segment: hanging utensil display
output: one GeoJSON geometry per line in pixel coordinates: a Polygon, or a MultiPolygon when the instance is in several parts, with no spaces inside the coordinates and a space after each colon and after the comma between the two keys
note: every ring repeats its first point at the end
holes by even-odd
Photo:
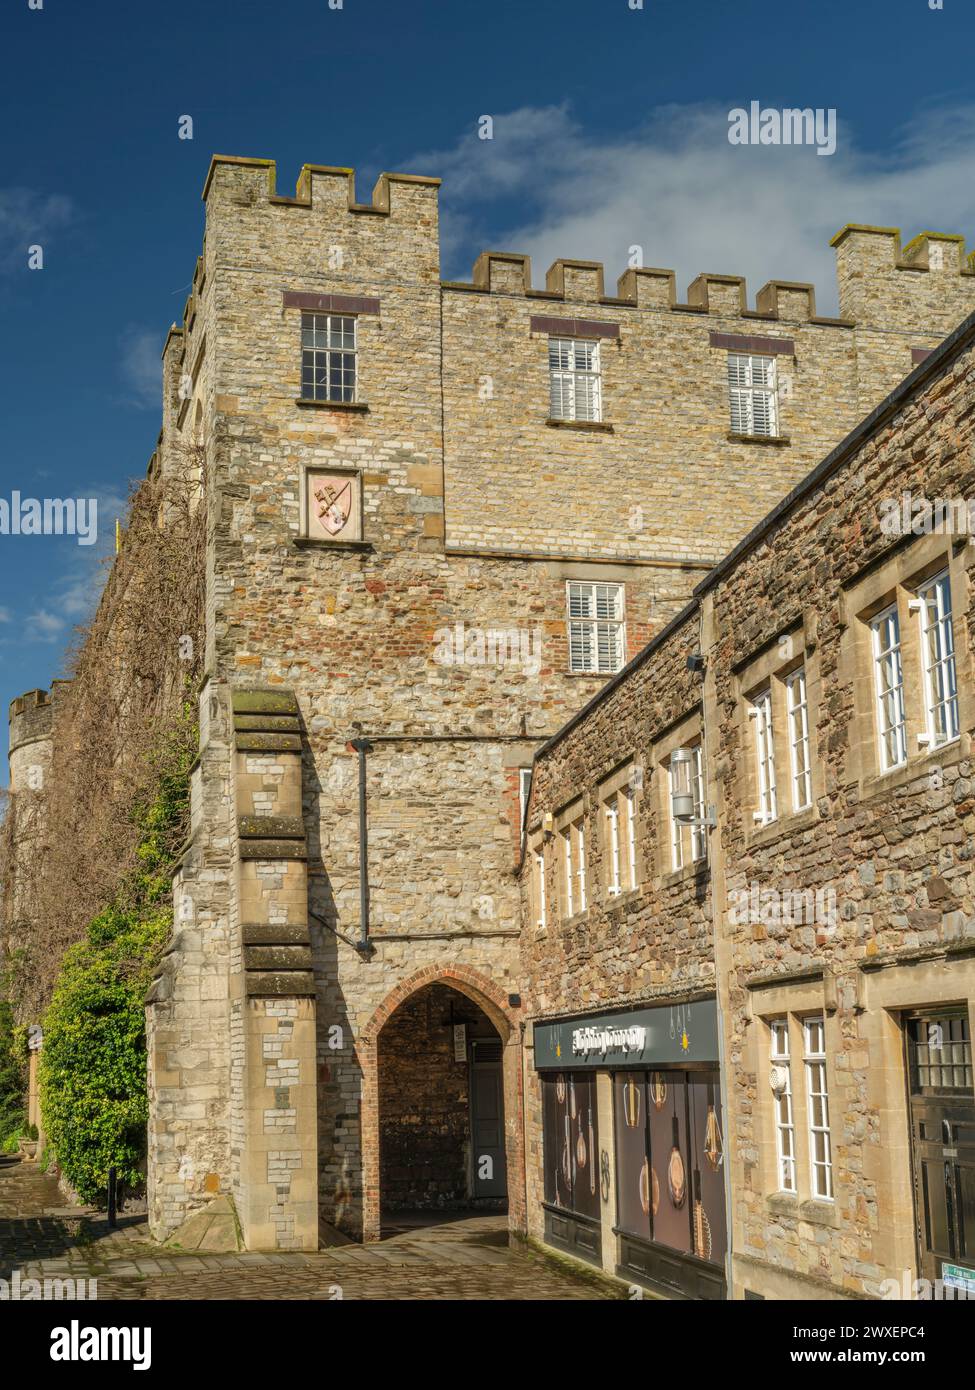
{"type": "Polygon", "coordinates": [[[712,1083],[708,1083],[707,1091],[708,1099],[708,1107],[705,1134],[704,1153],[713,1171],[717,1171],[723,1161],[723,1141],[716,1114],[715,1106],[714,1087],[712,1083]]]}
{"type": "Polygon", "coordinates": [[[678,1209],[683,1207],[686,1197],[686,1175],[684,1163],[679,1149],[679,1122],[676,1113],[672,1120],[672,1127],[673,1145],[668,1164],[668,1184],[671,1200],[674,1207],[678,1209]]]}
{"type": "Polygon", "coordinates": [[[695,1253],[700,1258],[707,1260],[711,1259],[712,1249],[712,1236],[710,1223],[706,1214],[701,1197],[701,1179],[700,1170],[694,1169],[694,1189],[695,1193],[694,1208],[694,1243],[695,1253]]]}
{"type": "Polygon", "coordinates": [[[650,1173],[649,1160],[645,1159],[639,1174],[639,1194],[641,1207],[645,1216],[650,1213],[651,1204],[650,1183],[650,1173]]]}
{"type": "Polygon", "coordinates": [[[587,1159],[587,1149],[586,1140],[580,1128],[576,1143],[576,1157],[579,1170],[585,1170],[587,1159]]]}
{"type": "Polygon", "coordinates": [[[624,1112],[624,1117],[627,1127],[633,1128],[639,1124],[641,1116],[641,1086],[632,1078],[627,1078],[623,1088],[624,1112]]]}

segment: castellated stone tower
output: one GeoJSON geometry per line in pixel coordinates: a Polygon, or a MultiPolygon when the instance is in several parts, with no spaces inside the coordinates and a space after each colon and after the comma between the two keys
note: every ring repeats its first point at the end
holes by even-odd
{"type": "Polygon", "coordinates": [[[375,1238],[383,1207],[507,1202],[513,1224],[523,1225],[521,918],[515,873],[520,853],[520,797],[533,753],[681,608],[696,580],[763,515],[975,304],[975,279],[955,240],[948,255],[900,254],[883,231],[850,228],[839,244],[845,318],[819,317],[810,285],[770,282],[750,309],[740,276],[700,275],[680,302],[672,271],[634,268],[606,295],[601,265],[560,259],[535,289],[525,256],[485,252],[467,283],[440,280],[437,178],[382,175],[369,202],[358,202],[351,169],[306,165],[293,198],[278,195],[270,161],[216,157],[205,186],[206,234],[183,321],[166,340],[163,426],[155,467],[171,469],[189,444],[204,448],[208,528],[206,678],[200,699],[201,756],[192,776],[192,835],[174,886],[175,932],[149,1000],[150,1221],[165,1239],[214,1199],[231,1197],[251,1249],[316,1248],[322,1230],[375,1238]]]}
{"type": "Polygon", "coordinates": [[[0,950],[7,954],[15,950],[28,932],[41,928],[33,919],[31,887],[33,869],[44,847],[46,795],[53,765],[53,694],[36,688],[16,698],[9,707],[10,829],[11,863],[4,893],[0,950]]]}

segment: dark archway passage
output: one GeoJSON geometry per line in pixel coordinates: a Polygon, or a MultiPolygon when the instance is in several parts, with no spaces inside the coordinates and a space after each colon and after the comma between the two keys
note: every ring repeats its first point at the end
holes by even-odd
{"type": "Polygon", "coordinates": [[[482,1210],[503,1209],[506,1193],[502,1068],[502,1040],[488,1017],[469,997],[437,981],[418,990],[395,1011],[378,1036],[378,1080],[381,1207],[384,1213],[459,1210],[474,1206],[482,1210]]]}

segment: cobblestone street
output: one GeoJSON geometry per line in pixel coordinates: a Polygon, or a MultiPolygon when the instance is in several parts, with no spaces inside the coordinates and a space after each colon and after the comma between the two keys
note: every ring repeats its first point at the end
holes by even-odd
{"type": "Polygon", "coordinates": [[[509,1248],[504,1217],[469,1217],[435,1226],[404,1230],[370,1246],[354,1244],[314,1253],[204,1255],[165,1249],[150,1241],[143,1217],[123,1218],[118,1229],[110,1232],[104,1216],[68,1209],[55,1181],[30,1164],[0,1160],[0,1278],[8,1280],[17,1269],[22,1279],[97,1279],[98,1300],[333,1300],[592,1300],[626,1296],[597,1274],[590,1276],[527,1249],[509,1248]]]}

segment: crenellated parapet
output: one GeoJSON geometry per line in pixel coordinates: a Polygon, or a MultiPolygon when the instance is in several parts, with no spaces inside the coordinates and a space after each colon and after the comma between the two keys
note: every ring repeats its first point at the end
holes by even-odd
{"type": "Polygon", "coordinates": [[[837,318],[817,314],[815,287],[810,283],[770,280],[757,293],[753,307],[749,307],[746,280],[742,276],[720,273],[701,273],[690,282],[685,300],[678,299],[675,271],[661,268],[630,268],[618,278],[616,295],[606,295],[604,266],[598,262],[559,258],[547,271],[544,290],[533,285],[530,258],[523,254],[487,250],[477,257],[470,282],[444,282],[444,289],[564,302],[587,303],[696,314],[813,324],[887,327],[889,318],[905,317],[905,327],[913,327],[924,312],[937,312],[942,301],[948,327],[975,307],[975,253],[966,257],[964,237],[955,234],[923,232],[902,248],[899,230],[850,225],[837,234],[831,243],[836,251],[841,315],[837,318]],[[907,287],[912,274],[916,284],[907,287]]]}
{"type": "Polygon", "coordinates": [[[435,197],[442,180],[434,177],[385,172],[380,174],[373,189],[370,203],[360,203],[356,197],[355,169],[349,166],[302,165],[293,198],[276,192],[276,162],[271,160],[219,155],[213,155],[204,187],[202,198],[206,203],[213,192],[226,191],[242,206],[255,202],[262,196],[271,204],[301,208],[321,207],[338,209],[355,214],[402,217],[422,197],[435,197]]]}
{"type": "Polygon", "coordinates": [[[10,703],[8,716],[9,728],[9,750],[13,767],[13,755],[31,744],[52,739],[54,730],[54,715],[57,702],[63,690],[70,682],[66,680],[54,680],[50,690],[33,689],[17,697],[10,703]]]}
{"type": "Polygon", "coordinates": [[[817,323],[835,325],[845,321],[819,316],[816,312],[815,287],[811,284],[772,280],[759,290],[753,310],[748,307],[745,277],[714,273],[699,274],[688,287],[686,302],[678,299],[674,270],[642,266],[628,269],[617,280],[617,295],[605,294],[605,272],[602,263],[559,258],[547,271],[544,290],[533,287],[530,257],[522,254],[489,251],[482,253],[474,264],[471,282],[444,282],[444,289],[486,294],[502,294],[558,302],[589,303],[640,309],[667,310],[680,313],[817,323]]]}
{"type": "Polygon", "coordinates": [[[934,316],[939,328],[946,332],[975,307],[975,254],[966,255],[964,238],[957,234],[923,231],[902,247],[901,229],[848,223],[830,242],[835,249],[841,313],[863,325],[912,329],[921,315],[934,316]]]}

